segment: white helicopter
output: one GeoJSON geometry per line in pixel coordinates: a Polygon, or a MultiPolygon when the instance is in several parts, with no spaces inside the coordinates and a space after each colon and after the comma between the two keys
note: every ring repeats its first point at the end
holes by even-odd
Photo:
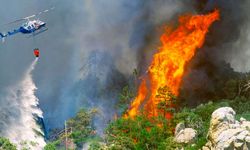
{"type": "Polygon", "coordinates": [[[15,29],[6,33],[1,33],[0,31],[0,38],[2,38],[3,42],[6,37],[14,35],[18,33],[27,34],[32,34],[34,36],[43,32],[47,31],[49,29],[46,27],[46,23],[38,19],[30,20],[30,19],[38,16],[49,11],[54,9],[54,7],[48,9],[33,15],[16,20],[7,24],[11,24],[26,20],[26,22],[17,29],[15,29]]]}

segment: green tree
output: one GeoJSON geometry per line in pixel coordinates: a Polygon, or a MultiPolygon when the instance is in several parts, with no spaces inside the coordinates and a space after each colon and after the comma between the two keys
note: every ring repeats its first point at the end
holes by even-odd
{"type": "Polygon", "coordinates": [[[80,110],[76,115],[76,116],[68,120],[67,123],[68,128],[71,128],[72,130],[72,132],[69,137],[73,139],[74,143],[78,146],[81,147],[86,140],[92,135],[95,135],[95,130],[92,125],[92,119],[97,112],[98,112],[97,109],[93,109],[89,111],[88,111],[84,109],[80,109],[80,110]]]}
{"type": "Polygon", "coordinates": [[[0,137],[0,149],[3,150],[17,150],[16,146],[9,141],[10,140],[3,137],[0,137]]]}
{"type": "Polygon", "coordinates": [[[119,100],[117,104],[117,108],[122,110],[123,113],[127,110],[132,98],[134,97],[134,93],[133,90],[130,89],[128,85],[124,87],[123,88],[121,92],[118,96],[119,100]]]}

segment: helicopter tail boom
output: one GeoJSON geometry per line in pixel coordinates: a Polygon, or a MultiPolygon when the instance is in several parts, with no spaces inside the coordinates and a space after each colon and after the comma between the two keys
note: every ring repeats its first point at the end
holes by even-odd
{"type": "Polygon", "coordinates": [[[16,30],[10,31],[8,32],[8,36],[10,36],[20,32],[19,28],[18,30],[14,29],[16,30]]]}
{"type": "Polygon", "coordinates": [[[0,31],[0,38],[4,44],[4,42],[6,37],[11,36],[15,34],[20,32],[19,28],[18,30],[15,29],[14,31],[10,31],[6,33],[1,33],[0,31]]]}
{"type": "Polygon", "coordinates": [[[7,36],[8,35],[0,32],[0,37],[2,38],[0,38],[2,41],[3,44],[5,41],[5,39],[7,36]]]}
{"type": "Polygon", "coordinates": [[[0,31],[0,35],[2,39],[3,38],[7,37],[7,34],[1,33],[0,31]]]}

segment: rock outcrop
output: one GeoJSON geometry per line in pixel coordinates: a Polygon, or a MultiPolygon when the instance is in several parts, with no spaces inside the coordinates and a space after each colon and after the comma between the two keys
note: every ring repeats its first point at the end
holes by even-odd
{"type": "Polygon", "coordinates": [[[245,120],[247,119],[241,118],[238,122],[235,118],[235,112],[232,108],[228,107],[223,107],[214,111],[210,122],[210,127],[208,133],[208,141],[206,145],[201,149],[206,150],[250,150],[250,121],[245,120]]]}
{"type": "Polygon", "coordinates": [[[183,123],[179,123],[176,127],[175,132],[175,141],[178,143],[185,143],[185,144],[189,143],[193,143],[195,140],[197,136],[197,131],[191,128],[185,128],[185,125],[183,123]]]}

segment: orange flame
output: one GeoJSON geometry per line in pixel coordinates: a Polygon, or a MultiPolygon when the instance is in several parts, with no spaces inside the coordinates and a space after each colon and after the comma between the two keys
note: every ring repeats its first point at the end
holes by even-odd
{"type": "Polygon", "coordinates": [[[219,12],[220,11],[216,10],[210,14],[204,15],[193,15],[195,16],[188,15],[179,17],[179,24],[178,28],[171,32],[166,31],[160,38],[162,45],[154,55],[151,64],[148,69],[147,74],[143,78],[140,86],[138,92],[137,96],[132,103],[130,108],[127,113],[127,117],[134,117],[138,112],[141,106],[144,105],[144,110],[151,116],[158,116],[157,105],[159,101],[156,97],[158,89],[162,87],[167,86],[174,95],[178,96],[181,83],[184,72],[185,66],[192,58],[198,48],[202,47],[205,39],[205,36],[208,31],[208,29],[213,22],[219,19],[219,12]]]}

